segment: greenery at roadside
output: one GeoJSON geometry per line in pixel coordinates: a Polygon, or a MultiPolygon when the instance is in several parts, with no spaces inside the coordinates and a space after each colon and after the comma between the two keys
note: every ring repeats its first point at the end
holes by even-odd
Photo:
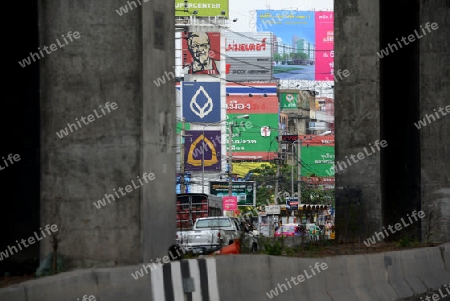
{"type": "MultiPolygon", "coordinates": [[[[256,198],[256,203],[257,207],[267,204],[266,200],[269,200],[270,203],[274,203],[274,199],[276,178],[276,164],[272,163],[264,164],[259,168],[248,171],[252,174],[251,180],[256,181],[257,185],[256,198]]],[[[309,185],[301,182],[301,195],[302,203],[325,205],[330,205],[335,206],[335,198],[334,189],[325,189],[321,186],[309,185]]],[[[292,176],[293,173],[294,186],[294,192],[297,192],[298,178],[294,168],[294,174],[292,171],[292,166],[285,164],[280,167],[279,187],[279,191],[291,192],[292,176]]],[[[315,174],[311,173],[308,177],[315,177],[315,174]]]]}

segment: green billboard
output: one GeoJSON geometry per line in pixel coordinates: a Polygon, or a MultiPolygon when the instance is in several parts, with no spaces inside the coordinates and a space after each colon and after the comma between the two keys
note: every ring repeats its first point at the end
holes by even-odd
{"type": "Polygon", "coordinates": [[[303,146],[301,150],[302,170],[302,176],[310,176],[313,174],[318,177],[331,177],[326,171],[330,171],[330,168],[333,167],[335,159],[335,146],[308,146],[310,147],[303,146]]]}
{"type": "Polygon", "coordinates": [[[280,109],[297,109],[298,98],[299,94],[291,93],[280,93],[280,109]]]}
{"type": "Polygon", "coordinates": [[[189,0],[186,4],[187,7],[185,7],[185,0],[175,0],[175,16],[190,16],[194,15],[198,17],[214,17],[218,16],[226,18],[230,17],[229,16],[229,0],[189,0]],[[195,15],[194,12],[198,12],[195,15]]]}
{"type": "MultiPolygon", "coordinates": [[[[227,114],[229,121],[233,123],[232,149],[233,153],[246,152],[277,152],[278,146],[276,139],[278,135],[278,114],[250,114],[248,119],[232,119],[241,114],[227,114]]],[[[227,124],[227,134],[228,132],[228,122],[227,124]]]]}
{"type": "MultiPolygon", "coordinates": [[[[237,197],[238,201],[237,206],[255,206],[256,202],[256,182],[252,181],[246,182],[232,182],[232,195],[237,197]]],[[[225,181],[210,181],[210,194],[215,195],[221,197],[229,195],[229,182],[225,181]]]]}

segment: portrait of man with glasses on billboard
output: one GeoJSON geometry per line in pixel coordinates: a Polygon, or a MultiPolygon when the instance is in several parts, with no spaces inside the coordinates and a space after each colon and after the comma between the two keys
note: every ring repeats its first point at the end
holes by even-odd
{"type": "MultiPolygon", "coordinates": [[[[220,43],[220,34],[216,33],[196,32],[189,32],[186,37],[188,50],[192,58],[192,60],[188,66],[189,68],[188,74],[219,74],[218,64],[218,60],[213,58],[220,57],[220,47],[217,49],[213,49],[211,42],[210,35],[215,34],[214,37],[218,39],[218,43],[220,43]]],[[[184,61],[190,61],[185,52],[184,57],[184,61]]]]}

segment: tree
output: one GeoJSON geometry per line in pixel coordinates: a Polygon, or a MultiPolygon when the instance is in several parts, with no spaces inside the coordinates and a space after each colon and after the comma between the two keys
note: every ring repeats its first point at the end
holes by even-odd
{"type": "Polygon", "coordinates": [[[282,58],[280,54],[276,53],[273,55],[273,60],[277,62],[278,63],[282,58]]]}
{"type": "MultiPolygon", "coordinates": [[[[272,163],[264,164],[259,168],[248,171],[251,176],[251,180],[256,181],[256,202],[257,206],[265,205],[267,204],[266,200],[273,204],[275,190],[276,176],[276,164],[272,163]]],[[[335,201],[334,193],[334,189],[323,189],[323,187],[301,183],[301,199],[303,203],[315,204],[334,205],[335,201]]],[[[280,168],[279,188],[279,192],[287,192],[292,195],[291,187],[292,183],[291,179],[292,171],[292,165],[282,164],[280,168]]],[[[297,190],[298,177],[294,165],[294,191],[297,190]]],[[[316,176],[314,173],[309,176],[316,176]]]]}

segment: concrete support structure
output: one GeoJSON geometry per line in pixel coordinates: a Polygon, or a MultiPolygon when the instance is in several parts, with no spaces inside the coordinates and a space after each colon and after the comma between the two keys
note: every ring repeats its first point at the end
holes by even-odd
{"type": "Polygon", "coordinates": [[[336,208],[338,238],[363,240],[386,227],[400,222],[415,210],[423,210],[426,214],[425,218],[385,238],[396,239],[404,237],[443,242],[450,240],[450,221],[447,217],[450,212],[450,164],[449,158],[450,117],[434,111],[447,106],[450,95],[450,59],[448,45],[450,38],[449,20],[450,4],[447,0],[428,1],[416,0],[412,1],[352,0],[344,2],[335,1],[335,69],[348,69],[352,74],[344,80],[335,83],[336,149],[336,162],[346,162],[351,155],[356,155],[366,149],[372,154],[357,162],[338,171],[336,175],[336,208]],[[388,146],[372,153],[370,146],[383,139],[387,141],[388,146]],[[414,124],[428,115],[437,116],[419,129],[414,124]],[[438,28],[429,30],[425,27],[427,23],[438,23],[438,28]],[[409,41],[410,35],[415,35],[415,41],[409,41]],[[382,49],[388,52],[382,55],[382,49]]]}
{"type": "MultiPolygon", "coordinates": [[[[41,106],[41,225],[57,224],[60,241],[57,251],[66,257],[66,268],[101,267],[149,262],[166,254],[175,234],[175,157],[173,149],[175,141],[175,100],[174,81],[157,87],[153,81],[170,73],[174,65],[174,29],[173,25],[174,3],[161,0],[131,2],[132,9],[120,16],[116,11],[127,2],[109,1],[96,2],[81,0],[76,2],[63,1],[59,2],[39,1],[40,45],[50,45],[70,31],[80,33],[80,37],[41,60],[40,76],[41,106]],[[59,139],[55,133],[67,127],[69,122],[79,128],[59,139]],[[100,115],[91,123],[79,125],[76,121],[95,112],[100,115]],[[104,108],[107,102],[117,104],[117,109],[103,115],[100,106],[104,108]],[[105,198],[105,194],[111,195],[105,205],[98,209],[93,203],[105,198]],[[143,181],[143,173],[154,173],[155,180],[143,181]],[[118,192],[130,184],[132,189],[118,192]]],[[[41,259],[52,251],[51,238],[41,241],[41,259]]]]}

